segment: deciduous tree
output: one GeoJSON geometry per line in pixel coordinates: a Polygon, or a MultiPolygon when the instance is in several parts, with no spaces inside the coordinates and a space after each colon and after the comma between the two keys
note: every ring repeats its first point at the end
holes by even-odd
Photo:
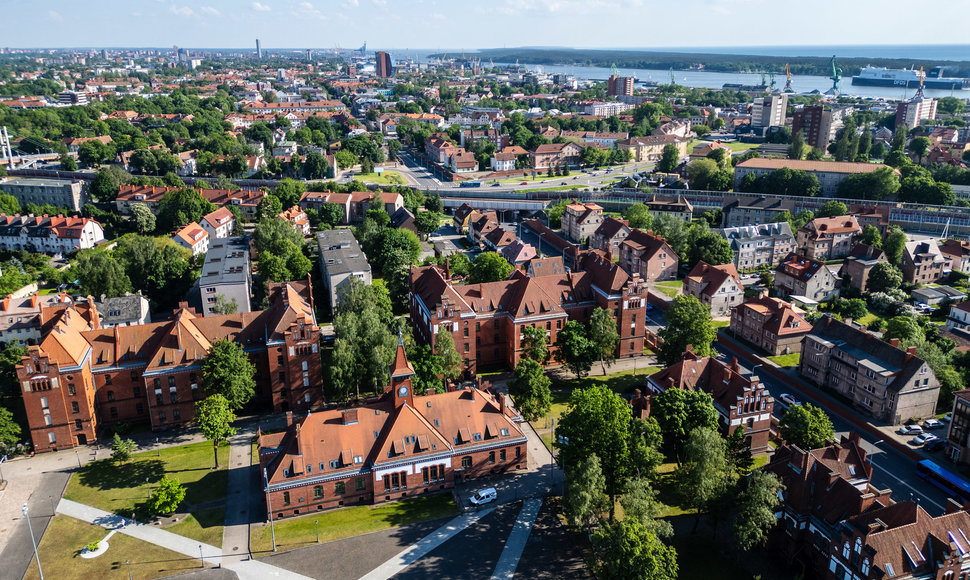
{"type": "Polygon", "coordinates": [[[740,548],[746,551],[766,543],[770,530],[779,523],[775,516],[775,509],[781,501],[780,496],[785,487],[775,474],[761,470],[756,470],[739,482],[739,491],[735,496],[736,511],[732,527],[735,540],[740,548]]]}
{"type": "Polygon", "coordinates": [[[548,346],[549,339],[547,333],[543,328],[536,326],[525,326],[522,330],[523,345],[522,348],[522,356],[529,358],[543,365],[550,359],[550,352],[548,346]]]}
{"type": "Polygon", "coordinates": [[[600,307],[596,307],[591,315],[589,325],[589,339],[601,363],[604,376],[606,372],[606,363],[612,364],[616,358],[616,352],[620,339],[617,329],[617,323],[610,310],[600,307]]]}
{"type": "Polygon", "coordinates": [[[196,403],[195,408],[195,421],[199,426],[205,438],[213,443],[214,461],[214,470],[219,468],[218,448],[221,442],[236,434],[236,430],[231,426],[236,417],[231,408],[229,402],[223,395],[216,393],[196,403]]]}
{"type": "Polygon", "coordinates": [[[870,271],[867,281],[867,290],[870,292],[887,292],[899,288],[903,281],[903,275],[901,270],[894,265],[888,262],[878,262],[870,271]]]}
{"type": "Polygon", "coordinates": [[[469,282],[473,284],[484,283],[505,280],[510,276],[514,267],[500,255],[494,252],[483,252],[477,256],[470,266],[470,278],[469,282]]]}
{"type": "Polygon", "coordinates": [[[514,370],[515,379],[508,384],[508,391],[515,401],[516,407],[526,420],[533,421],[549,412],[552,402],[550,389],[551,381],[546,375],[541,364],[530,358],[522,358],[514,370]]]}
{"type": "Polygon", "coordinates": [[[554,356],[556,361],[567,366],[579,378],[589,372],[592,364],[596,359],[597,355],[595,346],[588,339],[585,326],[579,321],[571,320],[566,323],[558,333],[556,343],[557,349],[554,356]]]}
{"type": "Polygon", "coordinates": [[[596,562],[594,566],[596,577],[602,580],[675,580],[678,576],[678,566],[676,550],[662,542],[657,535],[646,530],[643,525],[634,519],[629,519],[605,525],[592,534],[593,547],[596,553],[596,562]]]}
{"type": "Polygon", "coordinates": [[[580,463],[567,473],[563,501],[564,514],[569,522],[574,526],[587,528],[597,521],[600,515],[607,511],[609,499],[606,493],[606,481],[597,455],[593,454],[580,460],[580,463]]]}
{"type": "Polygon", "coordinates": [[[463,365],[462,358],[456,348],[453,336],[449,328],[441,326],[435,337],[434,353],[439,357],[443,375],[445,381],[457,379],[461,374],[463,365]]]}
{"type": "Polygon", "coordinates": [[[668,325],[657,334],[665,341],[658,354],[658,360],[663,366],[668,366],[680,360],[688,345],[692,346],[693,351],[699,356],[709,356],[711,352],[711,345],[716,338],[717,333],[711,317],[709,308],[699,302],[695,297],[688,295],[680,295],[674,299],[672,308],[667,312],[667,319],[668,325]]]}
{"type": "Polygon", "coordinates": [[[187,491],[177,478],[173,478],[166,475],[159,481],[157,486],[152,492],[148,504],[152,513],[158,515],[169,514],[175,511],[184,499],[187,491]]]}
{"type": "Polygon", "coordinates": [[[227,400],[231,409],[238,410],[248,403],[255,394],[255,368],[239,343],[225,339],[221,339],[214,342],[212,346],[201,362],[203,391],[208,395],[220,394],[227,400]]]}
{"type": "Polygon", "coordinates": [[[825,440],[834,437],[834,428],[827,414],[822,409],[810,404],[791,405],[785,413],[778,425],[783,438],[789,443],[795,445],[804,450],[816,449],[824,446],[825,440]]]}

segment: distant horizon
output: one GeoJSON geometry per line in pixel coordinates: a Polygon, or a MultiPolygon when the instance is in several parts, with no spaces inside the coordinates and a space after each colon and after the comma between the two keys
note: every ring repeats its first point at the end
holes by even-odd
{"type": "Polygon", "coordinates": [[[201,0],[145,0],[138,2],[103,0],[86,4],[67,0],[4,0],[4,17],[0,22],[0,41],[4,46],[60,49],[100,47],[166,47],[174,45],[207,49],[243,50],[260,38],[265,47],[360,46],[366,40],[375,45],[407,48],[413,43],[427,45],[424,51],[450,46],[454,52],[468,47],[535,46],[554,47],[569,44],[584,48],[632,45],[623,49],[723,50],[751,46],[755,38],[759,47],[886,46],[885,39],[904,39],[909,46],[963,46],[966,41],[965,23],[970,21],[970,3],[948,4],[946,17],[934,21],[932,28],[917,26],[915,21],[891,16],[910,12],[912,3],[902,0],[819,0],[810,6],[795,0],[680,0],[676,4],[643,0],[495,0],[486,4],[470,0],[201,0]],[[651,47],[637,46],[647,39],[651,47]]]}

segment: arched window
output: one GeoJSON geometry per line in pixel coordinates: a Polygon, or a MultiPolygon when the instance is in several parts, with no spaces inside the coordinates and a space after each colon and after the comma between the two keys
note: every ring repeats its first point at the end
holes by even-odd
{"type": "Polygon", "coordinates": [[[861,538],[857,537],[855,541],[855,544],[854,549],[856,553],[861,553],[862,543],[861,538]]]}
{"type": "Polygon", "coordinates": [[[861,572],[863,576],[868,576],[870,564],[868,558],[867,558],[862,561],[861,568],[861,572]]]}
{"type": "Polygon", "coordinates": [[[849,542],[845,542],[843,548],[842,553],[842,557],[847,560],[849,559],[850,555],[850,546],[849,542]]]}

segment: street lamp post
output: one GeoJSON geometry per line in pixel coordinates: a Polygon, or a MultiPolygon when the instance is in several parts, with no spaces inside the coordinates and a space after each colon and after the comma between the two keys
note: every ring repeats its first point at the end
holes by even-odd
{"type": "Polygon", "coordinates": [[[275,536],[275,527],[273,517],[273,512],[271,502],[271,494],[269,493],[268,486],[269,482],[266,468],[264,468],[264,478],[267,501],[270,518],[271,528],[272,541],[273,545],[273,552],[277,552],[277,548],[275,536]]]}
{"type": "Polygon", "coordinates": [[[316,539],[316,540],[319,545],[320,541],[319,530],[318,523],[318,519],[313,522],[315,523],[316,539]]]}
{"type": "Polygon", "coordinates": [[[75,449],[76,456],[78,464],[78,469],[81,469],[82,466],[81,461],[79,455],[79,453],[77,449],[75,449]]]}
{"type": "Polygon", "coordinates": [[[40,580],[44,579],[38,552],[36,541],[33,534],[31,521],[29,516],[29,512],[27,503],[24,503],[22,509],[23,515],[27,521],[30,535],[39,573],[40,580]]]}
{"type": "Polygon", "coordinates": [[[55,516],[56,511],[54,501],[52,495],[49,495],[49,500],[51,504],[51,505],[52,518],[54,514],[55,516]]]}
{"type": "Polygon", "coordinates": [[[200,553],[201,567],[203,568],[205,567],[204,558],[203,547],[200,543],[199,545],[200,553]]]}
{"type": "Polygon", "coordinates": [[[127,560],[126,558],[126,564],[128,572],[129,580],[133,580],[132,577],[130,566],[130,560],[127,560]]]}

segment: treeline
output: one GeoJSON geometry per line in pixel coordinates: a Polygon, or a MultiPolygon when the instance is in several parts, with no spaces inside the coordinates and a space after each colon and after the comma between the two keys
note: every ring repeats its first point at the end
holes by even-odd
{"type": "MultiPolygon", "coordinates": [[[[513,48],[509,49],[489,49],[480,51],[479,56],[501,62],[518,62],[546,65],[567,65],[609,67],[615,64],[617,67],[662,70],[672,68],[681,71],[702,63],[708,71],[723,72],[768,72],[783,73],[786,62],[794,75],[831,76],[830,57],[780,57],[757,55],[618,50],[513,48]]],[[[861,69],[868,65],[892,68],[923,67],[927,70],[939,65],[939,61],[924,61],[909,59],[873,58],[864,57],[836,57],[845,78],[858,74],[861,69]]],[[[947,76],[959,76],[970,74],[970,61],[948,61],[947,76]]]]}

